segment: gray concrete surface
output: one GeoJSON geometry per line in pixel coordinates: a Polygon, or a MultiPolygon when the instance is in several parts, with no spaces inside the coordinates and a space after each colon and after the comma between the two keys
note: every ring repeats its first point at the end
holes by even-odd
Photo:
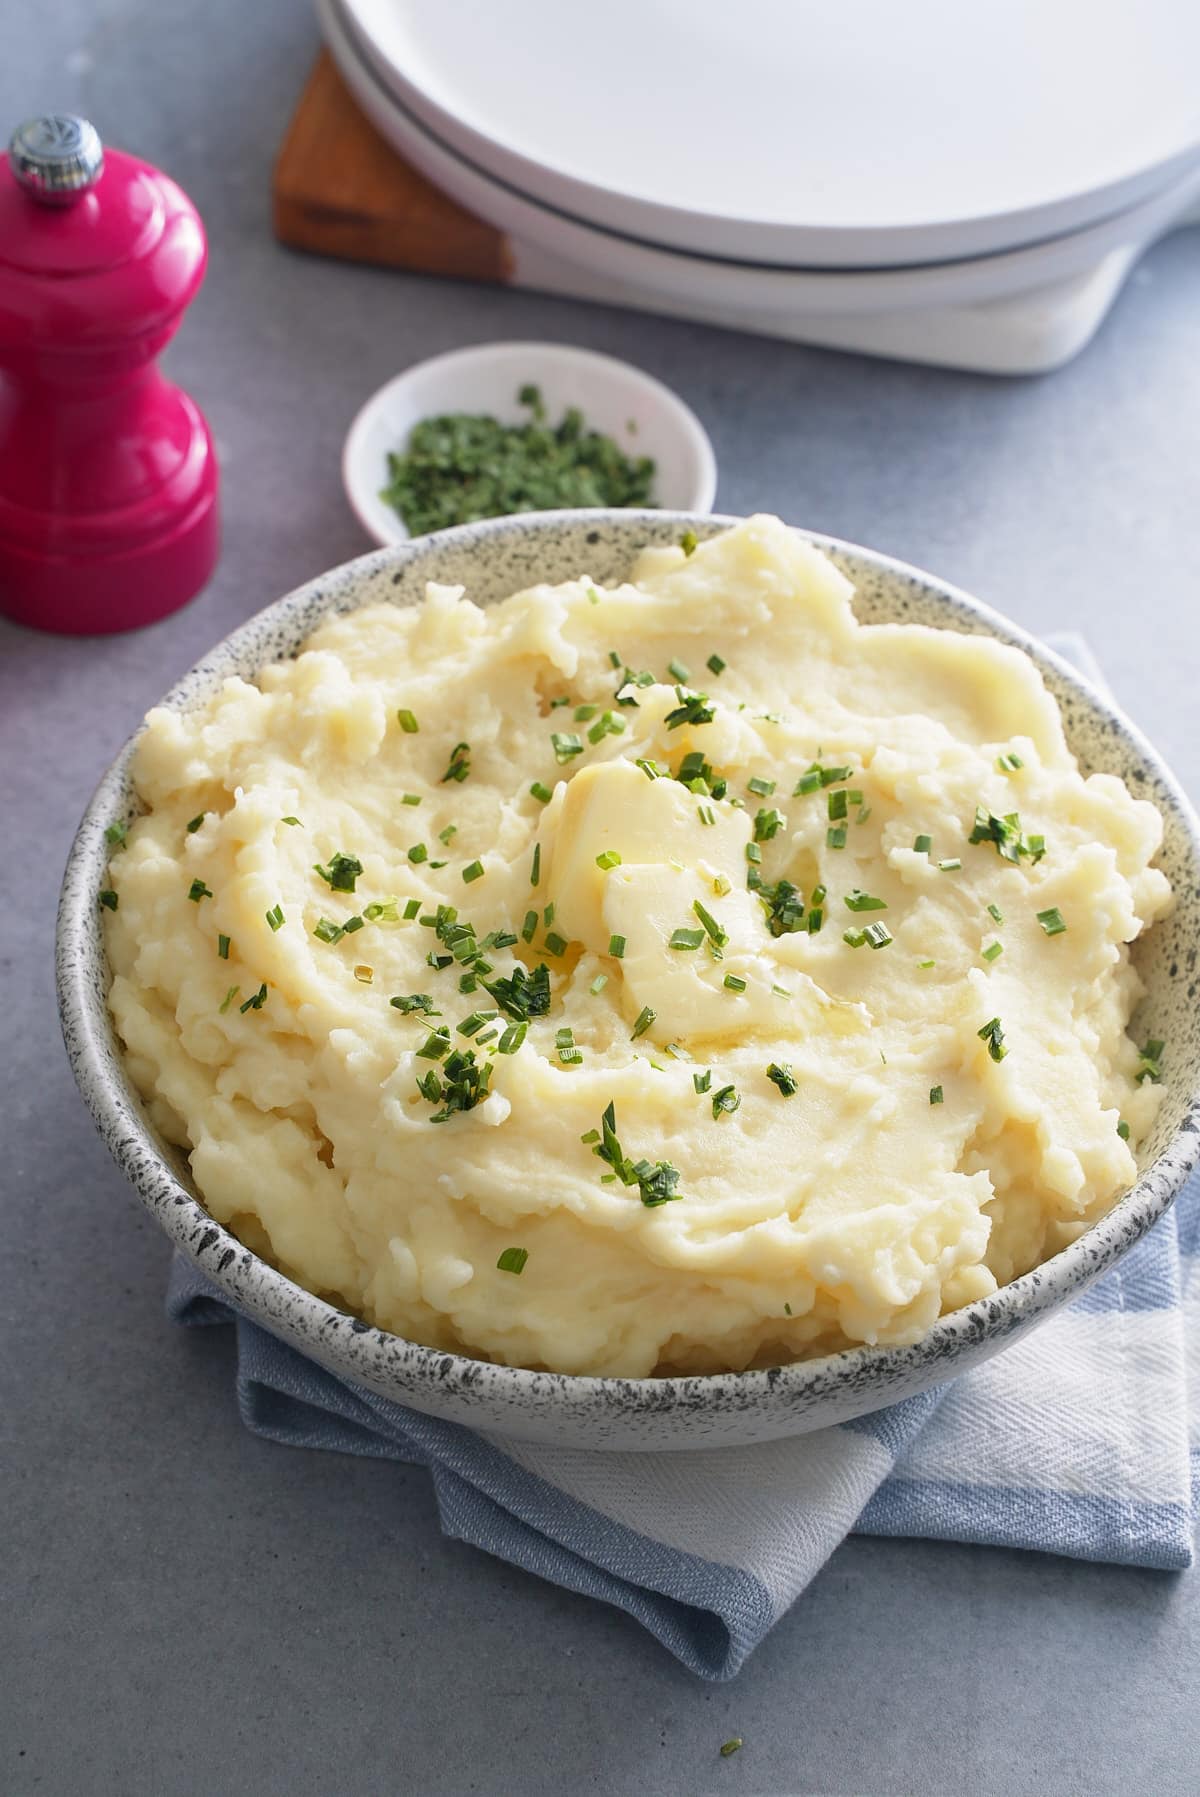
{"type": "Polygon", "coordinates": [[[263,602],[365,547],[338,491],[339,442],[361,398],[412,359],[479,339],[526,336],[581,342],[634,360],[683,391],[712,430],[724,509],[768,508],[935,568],[1034,628],[1086,630],[1127,707],[1200,793],[1195,693],[1200,552],[1200,233],[1180,234],[1150,254],[1091,350],[1056,377],[1014,384],[867,362],[630,314],[296,258],[270,239],[269,162],[316,45],[308,11],[284,1],[62,0],[38,11],[0,0],[0,125],[50,105],[87,110],[109,139],[168,166],[200,203],[211,234],[211,274],[170,359],[208,411],[224,453],[226,545],[216,582],[192,607],[151,631],[110,641],[49,640],[0,626],[3,1151],[0,1155],[0,1791],[63,1794],[592,1792],[1175,1793],[1195,1790],[1200,1759],[1200,1583],[956,1545],[851,1540],[731,1686],[700,1685],[625,1618],[442,1539],[422,1472],[265,1446],[238,1424],[225,1333],[172,1331],[161,1314],[167,1247],[110,1164],[71,1086],[52,1009],[51,938],[57,883],[74,824],[97,774],[149,704],[194,657],[263,602]],[[723,1762],[717,1746],[736,1731],[746,1748],[723,1762]]]}

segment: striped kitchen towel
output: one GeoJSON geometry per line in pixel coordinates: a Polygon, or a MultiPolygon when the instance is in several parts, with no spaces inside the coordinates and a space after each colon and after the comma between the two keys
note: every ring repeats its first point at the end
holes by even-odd
{"type": "MultiPolygon", "coordinates": [[[[167,1311],[182,1323],[237,1322],[239,1403],[243,1420],[253,1432],[284,1443],[425,1464],[431,1473],[444,1532],[564,1586],[618,1605],[642,1623],[689,1668],[706,1679],[730,1679],[850,1531],[995,1544],[1170,1570],[1191,1564],[1192,1518],[1185,1341],[1200,1342],[1200,1174],[1194,1176],[1174,1209],[1096,1286],[991,1361],[950,1384],[849,1424],[757,1447],[657,1453],[593,1452],[503,1440],[419,1414],[346,1383],[230,1310],[222,1294],[178,1254],[173,1264],[167,1311]]],[[[1200,1391],[1200,1365],[1192,1365],[1191,1392],[1200,1391]]],[[[1191,1457],[1200,1476],[1200,1429],[1191,1457]]]]}
{"type": "MultiPolygon", "coordinates": [[[[243,1421],[256,1433],[287,1444],[424,1464],[432,1477],[444,1532],[538,1575],[626,1609],[694,1672],[708,1679],[730,1679],[850,1531],[1025,1548],[1172,1571],[1192,1562],[1193,1484],[1200,1488],[1200,1180],[1196,1173],[1170,1213],[1094,1287],[987,1364],[938,1389],[845,1425],[761,1446],[662,1453],[613,1453],[548,1447],[482,1435],[401,1407],[334,1376],[231,1310],[221,1292],[177,1254],[171,1272],[167,1313],[184,1324],[234,1322],[238,1339],[238,1395],[243,1421]]],[[[1096,677],[1082,644],[1056,644],[1096,677]]]]}

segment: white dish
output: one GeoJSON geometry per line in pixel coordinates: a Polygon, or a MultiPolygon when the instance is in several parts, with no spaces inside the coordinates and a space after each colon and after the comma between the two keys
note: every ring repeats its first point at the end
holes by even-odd
{"type": "Polygon", "coordinates": [[[571,218],[500,182],[451,151],[400,105],[382,82],[377,56],[352,35],[345,11],[348,0],[317,0],[317,12],[329,49],[358,103],[386,140],[446,193],[514,238],[595,274],[610,298],[614,281],[630,286],[634,303],[656,293],[672,303],[670,309],[710,316],[715,307],[743,315],[730,321],[746,327],[745,313],[759,314],[763,330],[810,313],[825,319],[903,313],[919,309],[974,306],[1029,293],[1095,270],[1112,251],[1143,247],[1176,222],[1200,190],[1200,170],[1190,171],[1117,217],[1025,250],[921,267],[845,271],[769,268],[658,248],[571,218]]]}
{"type": "Polygon", "coordinates": [[[745,0],[736,9],[714,0],[613,0],[600,12],[576,16],[548,0],[524,0],[519,12],[473,0],[342,0],[345,18],[388,89],[447,149],[544,205],[657,246],[777,265],[840,268],[918,263],[1006,251],[1091,225],[1135,203],[1200,161],[1200,11],[1188,0],[1052,0],[922,0],[900,9],[888,0],[862,0],[852,8],[817,7],[813,0],[745,0]]]}
{"type": "Polygon", "coordinates": [[[570,346],[542,343],[506,342],[473,346],[414,365],[380,388],[359,411],[346,437],[342,461],[343,484],[351,506],[366,532],[380,545],[403,542],[410,536],[401,518],[379,493],[386,480],[387,454],[403,447],[412,428],[422,419],[447,412],[488,413],[509,424],[524,422],[529,414],[518,402],[518,389],[530,382],[540,389],[548,420],[555,424],[567,407],[579,407],[588,425],[613,438],[629,457],[651,456],[656,463],[653,502],[669,510],[709,511],[715,497],[717,473],[711,442],[696,416],[668,387],[628,363],[570,346]]]}

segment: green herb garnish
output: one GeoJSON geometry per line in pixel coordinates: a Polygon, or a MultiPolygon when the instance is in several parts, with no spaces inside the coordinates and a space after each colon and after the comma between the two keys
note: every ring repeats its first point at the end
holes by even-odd
{"type": "Polygon", "coordinates": [[[528,1251],[521,1247],[508,1247],[502,1251],[496,1263],[497,1269],[520,1276],[528,1259],[528,1251]]]}
{"type": "Polygon", "coordinates": [[[187,833],[192,834],[196,833],[201,827],[207,815],[207,812],[201,812],[195,816],[187,823],[186,827],[187,833]]]}
{"type": "Polygon", "coordinates": [[[1008,1051],[1004,1043],[1003,1032],[999,1018],[995,1017],[987,1022],[977,1033],[978,1038],[986,1042],[991,1059],[998,1063],[1004,1059],[1008,1051]]]}
{"type": "Polygon", "coordinates": [[[844,897],[844,902],[848,910],[855,913],[880,910],[888,908],[885,900],[856,888],[844,897]]]}
{"type": "Polygon", "coordinates": [[[251,1010],[258,1011],[262,1009],[266,1001],[268,994],[267,984],[263,981],[257,992],[240,1005],[239,1010],[243,1014],[251,1010]]]}
{"type": "Polygon", "coordinates": [[[548,426],[539,388],[529,383],[519,389],[518,400],[530,412],[527,421],[510,426],[487,414],[448,413],[426,418],[412,429],[402,450],[388,454],[382,499],[396,510],[413,536],[488,517],[554,509],[640,506],[650,502],[656,465],[649,457],[628,458],[612,438],[587,427],[579,409],[567,408],[557,426],[548,426]]]}
{"type": "Polygon", "coordinates": [[[929,1094],[929,1102],[930,1106],[943,1104],[944,1100],[943,1088],[940,1084],[931,1088],[929,1094]]]}
{"type": "Polygon", "coordinates": [[[766,1076],[779,1090],[782,1095],[786,1097],[794,1095],[798,1089],[798,1083],[789,1064],[773,1063],[766,1068],[766,1076]]]}
{"type": "Polygon", "coordinates": [[[484,869],[480,860],[476,859],[462,868],[462,878],[465,883],[471,883],[483,877],[484,869]]]}
{"type": "Polygon", "coordinates": [[[188,893],[188,898],[193,902],[199,902],[206,898],[210,898],[214,895],[202,879],[196,877],[191,884],[188,893]]]}
{"type": "Polygon", "coordinates": [[[278,903],[265,913],[265,918],[273,932],[277,932],[284,924],[285,918],[281,905],[278,903]]]}
{"type": "Polygon", "coordinates": [[[98,895],[99,904],[113,912],[117,911],[119,904],[118,894],[113,889],[102,889],[98,895]]]}
{"type": "Polygon", "coordinates": [[[740,1106],[741,1098],[733,1084],[728,1084],[712,1094],[711,1100],[713,1121],[718,1120],[724,1114],[733,1114],[740,1106]]]}
{"type": "MultiPolygon", "coordinates": [[[[328,867],[314,863],[314,870],[334,891],[354,892],[357,878],[363,873],[363,867],[358,858],[339,852],[332,857],[328,867]]],[[[409,860],[424,860],[426,851],[422,850],[420,856],[409,850],[409,860]]]]}
{"type": "Polygon", "coordinates": [[[608,952],[611,957],[619,959],[623,958],[626,946],[626,939],[623,935],[613,934],[610,938],[608,952]]]}
{"type": "Polygon", "coordinates": [[[1047,936],[1051,937],[1066,931],[1067,925],[1058,907],[1053,907],[1037,913],[1037,920],[1047,936]]]}
{"type": "Polygon", "coordinates": [[[631,1040],[637,1040],[647,1031],[656,1019],[656,1012],[648,1006],[641,1010],[631,1033],[631,1040]]]}

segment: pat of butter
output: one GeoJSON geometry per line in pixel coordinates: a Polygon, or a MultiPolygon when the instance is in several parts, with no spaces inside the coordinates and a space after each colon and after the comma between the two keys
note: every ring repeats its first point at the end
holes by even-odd
{"type": "Polygon", "coordinates": [[[609,762],[580,771],[565,789],[559,808],[545,820],[556,928],[598,955],[607,955],[612,936],[625,938],[619,967],[633,1015],[648,1007],[656,1016],[648,1036],[662,1043],[686,1036],[737,1039],[758,1028],[773,1031],[798,1023],[795,1002],[823,1007],[830,1001],[802,971],[777,964],[760,901],[744,887],[750,821],[746,812],[724,804],[707,808],[717,823],[701,822],[702,800],[675,779],[650,779],[628,762],[609,762]],[[670,947],[676,930],[704,930],[696,903],[700,903],[727,937],[717,957],[710,951],[708,934],[697,949],[670,947]],[[602,869],[597,860],[608,852],[620,856],[620,864],[602,869]],[[743,992],[724,985],[728,974],[746,983],[743,992]],[[714,884],[728,884],[729,891],[719,894],[714,884]]]}

